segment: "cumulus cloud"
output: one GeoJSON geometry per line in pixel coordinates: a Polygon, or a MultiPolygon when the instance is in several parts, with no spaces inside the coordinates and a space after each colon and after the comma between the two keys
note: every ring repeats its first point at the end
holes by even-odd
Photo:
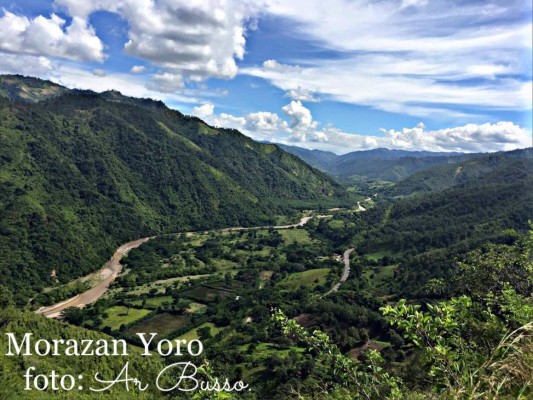
{"type": "Polygon", "coordinates": [[[212,77],[229,79],[236,75],[238,68],[235,60],[243,58],[245,50],[245,22],[257,12],[253,1],[231,0],[196,1],[182,0],[161,0],[156,2],[149,0],[123,0],[119,2],[108,0],[85,0],[81,6],[77,0],[56,0],[55,4],[67,10],[69,14],[83,19],[100,9],[118,14],[129,24],[128,39],[124,46],[125,51],[132,55],[146,60],[163,69],[162,73],[157,76],[155,85],[164,90],[164,83],[170,83],[167,90],[177,90],[180,86],[175,82],[187,80],[199,81],[212,77]],[[170,80],[169,75],[176,76],[170,80]]]}
{"type": "Polygon", "coordinates": [[[68,27],[65,20],[54,14],[47,18],[43,16],[38,16],[33,19],[23,16],[16,15],[4,9],[4,14],[0,19],[0,50],[7,53],[35,55],[39,56],[64,58],[73,60],[96,61],[103,61],[105,56],[103,52],[103,44],[93,29],[84,18],[74,17],[68,27]]]}
{"type": "Polygon", "coordinates": [[[249,132],[254,132],[259,134],[262,136],[275,134],[288,131],[288,126],[287,122],[281,119],[276,113],[266,112],[248,113],[245,118],[246,122],[245,121],[244,129],[249,132]]]}
{"type": "Polygon", "coordinates": [[[53,69],[53,63],[47,58],[42,56],[20,55],[5,53],[0,53],[0,73],[15,74],[20,74],[34,76],[47,76],[53,69]]]}
{"type": "Polygon", "coordinates": [[[300,88],[302,87],[296,87],[298,88],[288,90],[284,95],[284,97],[287,97],[296,100],[308,102],[316,102],[320,101],[316,98],[312,92],[306,89],[300,88]]]}
{"type": "Polygon", "coordinates": [[[207,103],[200,106],[194,107],[193,110],[193,114],[201,118],[206,119],[211,118],[214,114],[214,105],[210,103],[207,103]]]}
{"type": "Polygon", "coordinates": [[[321,128],[317,122],[313,120],[311,112],[298,101],[293,101],[282,108],[283,114],[290,118],[289,123],[275,113],[267,112],[250,113],[241,117],[225,113],[216,114],[214,104],[206,103],[193,109],[193,113],[212,125],[221,127],[234,128],[255,139],[295,145],[307,148],[314,148],[332,151],[340,154],[352,151],[383,147],[393,149],[436,151],[482,152],[505,151],[532,146],[532,133],[511,122],[504,122],[480,124],[469,124],[462,126],[433,130],[428,130],[422,122],[411,128],[382,130],[382,136],[374,136],[345,132],[331,125],[321,128]]]}
{"type": "Polygon", "coordinates": [[[425,126],[420,124],[413,128],[405,128],[400,131],[394,130],[383,130],[386,138],[394,148],[413,149],[419,150],[442,151],[479,152],[510,150],[518,148],[524,148],[532,145],[531,133],[526,132],[523,128],[511,122],[502,121],[494,124],[487,123],[483,124],[468,124],[463,126],[436,130],[426,131],[425,126]]]}
{"type": "Polygon", "coordinates": [[[282,108],[282,110],[285,114],[291,118],[290,126],[293,130],[300,131],[312,129],[316,128],[317,122],[313,120],[310,110],[305,107],[299,100],[293,100],[287,105],[282,108]]]}
{"type": "Polygon", "coordinates": [[[135,73],[140,73],[144,72],[145,68],[144,66],[140,65],[135,65],[131,67],[130,72],[135,73]]]}

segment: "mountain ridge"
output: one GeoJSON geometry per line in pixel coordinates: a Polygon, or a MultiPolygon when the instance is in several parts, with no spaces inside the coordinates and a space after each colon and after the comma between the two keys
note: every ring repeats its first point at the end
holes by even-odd
{"type": "Polygon", "coordinates": [[[262,225],[273,220],[276,214],[283,214],[300,209],[327,207],[351,203],[351,196],[329,177],[276,146],[257,143],[237,131],[211,127],[196,117],[190,117],[150,100],[129,98],[116,93],[58,89],[49,95],[46,89],[57,85],[32,78],[1,76],[0,81],[0,198],[0,250],[5,255],[0,262],[0,279],[14,288],[19,305],[46,286],[53,285],[57,278],[62,284],[99,268],[119,243],[153,234],[231,226],[262,225]],[[21,99],[16,87],[16,78],[28,96],[21,99]],[[58,275],[52,278],[51,271],[58,275]]]}

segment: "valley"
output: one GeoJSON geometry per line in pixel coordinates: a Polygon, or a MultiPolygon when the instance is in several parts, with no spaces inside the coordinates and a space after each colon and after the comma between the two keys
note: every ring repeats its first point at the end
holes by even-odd
{"type": "MultiPolygon", "coordinates": [[[[122,257],[126,256],[130,250],[138,247],[144,243],[155,238],[155,236],[138,239],[124,244],[119,247],[111,258],[102,268],[99,272],[91,274],[85,277],[79,278],[79,281],[95,281],[93,286],[88,290],[77,295],[72,298],[50,306],[45,307],[41,307],[35,312],[50,318],[57,318],[61,316],[62,311],[70,307],[81,308],[96,301],[108,291],[111,284],[120,274],[123,267],[120,263],[122,257]]],[[[298,223],[288,225],[255,227],[241,227],[223,228],[220,232],[230,232],[269,229],[289,229],[303,226],[310,220],[314,218],[329,218],[333,216],[329,215],[314,215],[312,216],[303,216],[298,223]]],[[[345,281],[349,273],[349,260],[345,254],[345,260],[346,268],[341,279],[341,283],[345,281]]],[[[340,283],[335,286],[334,291],[338,290],[340,283]]],[[[194,235],[194,232],[188,232],[184,234],[194,235]]]]}
{"type": "MultiPolygon", "coordinates": [[[[495,399],[493,382],[505,382],[502,399],[533,395],[529,379],[533,370],[533,334],[533,226],[533,149],[482,154],[440,153],[377,149],[340,155],[254,141],[236,130],[210,126],[200,119],[168,108],[160,101],[126,97],[115,91],[99,93],[66,88],[38,79],[9,75],[0,77],[0,273],[0,334],[29,332],[46,339],[65,337],[124,340],[133,349],[132,370],[152,377],[164,367],[188,357],[140,357],[139,333],[157,333],[151,347],[199,338],[206,350],[197,361],[206,380],[217,376],[250,384],[250,392],[225,398],[262,399],[413,399],[464,398],[464,393],[484,393],[476,397],[495,399]]],[[[121,369],[118,360],[9,358],[0,353],[0,398],[23,397],[22,375],[29,362],[71,373],[100,369],[111,375],[121,369]]],[[[176,391],[167,395],[152,390],[135,398],[174,399],[191,398],[176,391]]],[[[111,398],[131,398],[131,393],[118,389],[111,392],[111,398]]],[[[78,398],[79,392],[57,394],[58,398],[78,398]]],[[[198,398],[213,398],[210,393],[198,391],[198,398]]],[[[42,392],[33,397],[47,399],[51,392],[42,392]]]]}

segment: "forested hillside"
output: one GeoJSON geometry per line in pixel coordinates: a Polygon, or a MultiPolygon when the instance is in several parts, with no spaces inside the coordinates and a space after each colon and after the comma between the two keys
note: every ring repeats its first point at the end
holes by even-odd
{"type": "Polygon", "coordinates": [[[431,278],[442,278],[448,276],[457,258],[487,242],[508,243],[515,239],[511,228],[523,233],[528,230],[528,222],[533,214],[533,162],[530,149],[516,151],[486,156],[451,167],[437,167],[415,175],[391,188],[388,192],[407,194],[414,193],[419,194],[398,199],[389,204],[371,210],[363,216],[374,228],[365,233],[361,251],[372,252],[382,252],[399,263],[398,276],[402,283],[403,293],[412,295],[424,292],[423,285],[431,278]]]}
{"type": "Polygon", "coordinates": [[[432,192],[436,192],[453,187],[489,184],[499,184],[524,179],[533,174],[533,148],[488,154],[456,164],[449,164],[432,167],[413,174],[392,187],[385,190],[384,194],[390,196],[402,196],[432,192]]]}
{"type": "Polygon", "coordinates": [[[325,175],[271,144],[260,144],[233,130],[215,129],[197,119],[166,108],[164,104],[147,99],[131,99],[114,92],[98,93],[65,89],[48,82],[17,76],[3,76],[0,80],[0,142],[0,281],[8,285],[16,294],[18,304],[23,304],[32,294],[57,280],[63,283],[98,268],[120,242],[156,233],[194,230],[215,227],[263,224],[273,220],[275,215],[299,208],[344,205],[350,200],[342,188],[325,175]]]}

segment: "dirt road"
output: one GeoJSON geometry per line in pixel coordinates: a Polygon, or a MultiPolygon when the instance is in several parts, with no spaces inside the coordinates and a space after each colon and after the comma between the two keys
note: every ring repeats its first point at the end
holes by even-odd
{"type": "MultiPolygon", "coordinates": [[[[46,307],[42,307],[35,312],[50,318],[59,318],[62,311],[70,307],[76,307],[81,308],[88,304],[95,302],[109,290],[109,285],[114,281],[121,271],[123,267],[120,263],[122,257],[132,249],[138,247],[143,243],[155,237],[148,237],[129,242],[122,245],[118,248],[111,259],[102,268],[96,275],[98,283],[90,289],[74,297],[63,302],[46,307]]],[[[307,222],[313,218],[327,218],[331,215],[319,215],[317,216],[310,216],[302,217],[298,223],[290,225],[272,226],[275,229],[286,229],[304,226],[307,222]]],[[[217,231],[236,231],[260,229],[267,229],[271,226],[261,226],[259,227],[238,227],[222,229],[217,231]]]]}
{"type": "Polygon", "coordinates": [[[98,283],[90,289],[68,300],[48,307],[42,307],[35,312],[50,318],[57,318],[64,309],[71,307],[76,307],[80,308],[97,300],[109,289],[109,285],[113,282],[121,271],[123,266],[120,263],[121,258],[132,249],[138,247],[143,243],[151,239],[151,237],[144,238],[129,242],[122,245],[118,248],[112,257],[103,267],[96,276],[97,276],[98,283]]]}
{"type": "Polygon", "coordinates": [[[338,291],[342,283],[346,281],[350,273],[351,268],[350,267],[350,257],[351,253],[356,249],[352,248],[347,250],[343,254],[344,268],[340,281],[328,292],[324,295],[329,295],[330,293],[338,291]]]}

